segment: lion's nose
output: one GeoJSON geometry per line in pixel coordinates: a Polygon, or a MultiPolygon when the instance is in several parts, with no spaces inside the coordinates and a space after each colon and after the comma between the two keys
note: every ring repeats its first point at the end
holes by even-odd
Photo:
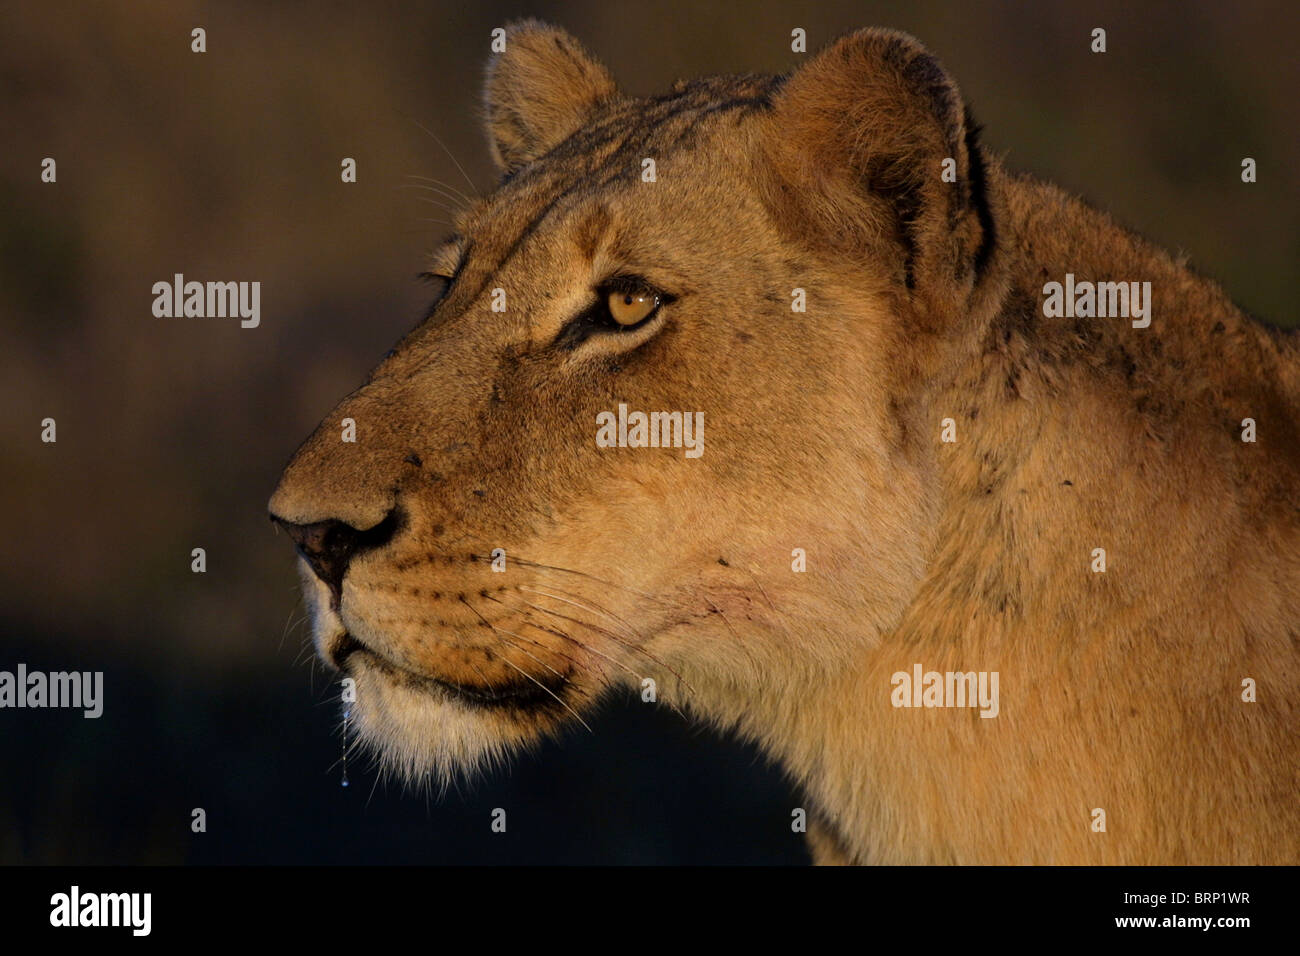
{"type": "Polygon", "coordinates": [[[380,547],[387,543],[396,531],[398,522],[397,512],[393,511],[381,522],[372,528],[362,530],[333,519],[307,524],[298,524],[272,514],[271,518],[290,535],[300,555],[308,562],[315,574],[337,594],[341,593],[342,582],[350,562],[361,552],[380,547]]]}

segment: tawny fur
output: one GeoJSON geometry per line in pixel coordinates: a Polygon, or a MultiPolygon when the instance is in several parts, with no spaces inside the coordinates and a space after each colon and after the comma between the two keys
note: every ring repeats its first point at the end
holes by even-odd
{"type": "Polygon", "coordinates": [[[588,711],[608,688],[656,680],[660,700],[755,741],[799,783],[812,823],[810,844],[821,863],[1300,863],[1300,351],[1295,334],[1268,329],[1242,314],[1215,285],[1057,188],[1008,173],[978,145],[957,88],[920,44],[902,34],[870,29],[842,39],[788,78],[726,77],[692,81],[651,100],[628,99],[569,35],[530,21],[514,26],[489,72],[486,118],[503,185],[467,210],[433,270],[455,278],[430,318],[327,418],[289,465],[270,506],[281,519],[375,527],[396,507],[403,521],[392,541],[353,560],[336,609],[319,580],[303,575],[321,653],[329,660],[345,630],[401,671],[483,688],[527,677],[563,681],[552,707],[483,711],[353,656],[361,733],[404,773],[446,776],[496,759],[588,711]],[[675,297],[653,330],[635,339],[595,338],[570,351],[555,345],[560,330],[615,272],[637,273],[675,297]],[[705,454],[595,447],[595,414],[627,406],[704,412],[705,454]],[[1153,322],[1144,330],[1121,318],[1046,319],[1041,287],[1070,273],[1082,280],[1151,281],[1153,322]],[[1000,715],[985,720],[973,708],[894,709],[890,676],[919,662],[926,670],[1000,672],[1000,715]],[[339,442],[341,418],[357,420],[357,443],[339,442]],[[644,157],[656,159],[657,183],[640,180],[644,157]],[[1257,421],[1258,442],[1240,441],[1244,418],[1257,421]],[[492,549],[506,549],[507,572],[490,570],[492,549]],[[793,289],[806,290],[807,313],[791,313],[793,289]],[[943,159],[955,159],[958,182],[941,181],[943,159]],[[1106,549],[1106,572],[1091,571],[1093,548],[1106,549]],[[507,312],[490,311],[495,288],[506,290],[507,312]],[[958,440],[941,443],[941,421],[952,418],[958,440]],[[807,550],[807,572],[792,571],[794,548],[807,550]],[[1242,701],[1243,679],[1256,681],[1258,702],[1242,701]]]}

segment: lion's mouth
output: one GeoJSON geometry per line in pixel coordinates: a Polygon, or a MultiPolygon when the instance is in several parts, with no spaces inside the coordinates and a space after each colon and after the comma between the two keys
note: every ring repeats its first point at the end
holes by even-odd
{"type": "Polygon", "coordinates": [[[567,675],[551,675],[541,678],[521,675],[518,679],[490,685],[469,685],[412,671],[393,662],[364,644],[349,633],[344,633],[333,656],[335,665],[346,673],[350,659],[358,656],[397,683],[437,695],[450,696],[461,702],[475,707],[533,709],[562,704],[561,693],[568,683],[567,675]]]}

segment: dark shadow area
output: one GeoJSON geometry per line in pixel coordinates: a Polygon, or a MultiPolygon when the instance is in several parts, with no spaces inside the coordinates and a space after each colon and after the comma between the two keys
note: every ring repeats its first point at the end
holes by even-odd
{"type": "Polygon", "coordinates": [[[271,673],[208,675],[185,671],[159,672],[150,663],[83,648],[63,662],[49,658],[42,641],[0,641],[0,658],[55,670],[71,666],[105,671],[104,714],[96,720],[68,710],[6,711],[0,773],[8,800],[0,815],[0,862],[45,864],[633,864],[806,864],[803,838],[790,830],[790,811],[798,802],[776,772],[753,750],[692,727],[671,711],[630,699],[611,701],[591,722],[594,733],[579,730],[517,758],[510,766],[438,795],[380,779],[366,761],[350,760],[348,788],[342,787],[337,711],[318,667],[312,694],[307,666],[295,666],[287,649],[271,673]],[[506,833],[492,833],[490,823],[494,808],[506,810],[506,833]],[[193,809],[206,811],[207,832],[191,833],[193,809]]]}

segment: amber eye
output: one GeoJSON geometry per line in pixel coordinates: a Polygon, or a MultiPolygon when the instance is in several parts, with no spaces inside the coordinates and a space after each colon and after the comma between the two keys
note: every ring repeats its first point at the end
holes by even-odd
{"type": "Polygon", "coordinates": [[[660,304],[659,297],[652,293],[625,291],[615,291],[608,294],[607,305],[610,315],[620,326],[627,327],[636,325],[646,319],[660,304]]]}

